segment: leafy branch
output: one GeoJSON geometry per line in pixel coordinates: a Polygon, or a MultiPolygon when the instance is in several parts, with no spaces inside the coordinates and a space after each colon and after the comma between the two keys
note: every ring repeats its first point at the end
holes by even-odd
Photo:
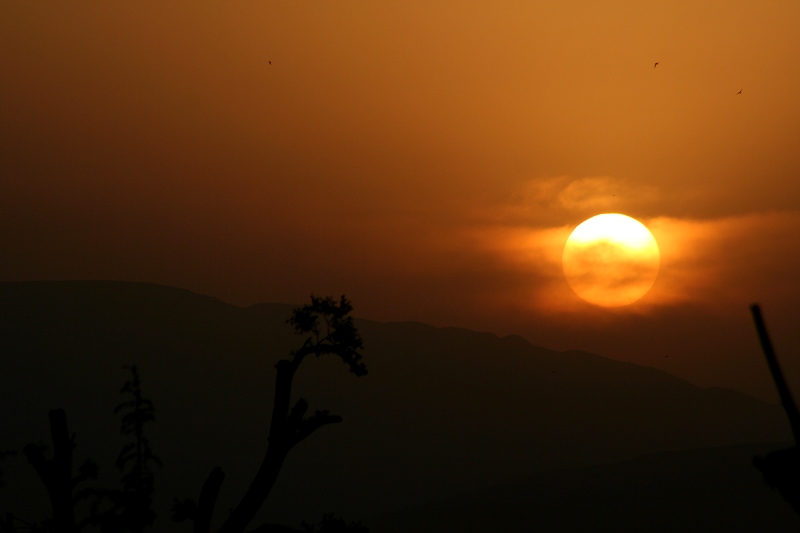
{"type": "MultiPolygon", "coordinates": [[[[340,358],[357,377],[368,374],[360,352],[363,344],[351,317],[352,305],[343,295],[338,301],[330,297],[320,298],[311,295],[311,303],[294,310],[288,322],[298,334],[307,336],[300,348],[291,352],[289,358],[279,361],[276,366],[274,401],[266,453],[259,469],[246,492],[217,533],[243,533],[269,495],[284,461],[290,450],[323,426],[341,422],[342,418],[323,410],[315,411],[314,415],[306,416],[309,405],[302,397],[292,406],[291,399],[293,378],[303,360],[308,356],[334,355],[340,358]]],[[[197,505],[191,500],[176,500],[173,510],[173,519],[192,519],[194,533],[209,533],[211,517],[224,476],[222,470],[217,467],[211,473],[204,484],[197,505]]],[[[268,526],[264,525],[256,530],[266,530],[268,526]]]]}

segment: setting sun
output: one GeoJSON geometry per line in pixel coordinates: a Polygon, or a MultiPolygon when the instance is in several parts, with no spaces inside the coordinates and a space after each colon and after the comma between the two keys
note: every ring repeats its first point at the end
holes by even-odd
{"type": "Polygon", "coordinates": [[[593,217],[578,225],[568,238],[563,251],[562,264],[565,277],[575,293],[587,302],[604,307],[616,307],[630,304],[638,300],[650,290],[658,274],[660,259],[658,246],[653,236],[645,226],[633,218],[620,214],[602,214],[593,217]]]}

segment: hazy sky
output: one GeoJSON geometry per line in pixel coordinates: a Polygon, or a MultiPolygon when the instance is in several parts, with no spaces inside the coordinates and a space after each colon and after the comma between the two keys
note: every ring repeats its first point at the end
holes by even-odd
{"type": "Polygon", "coordinates": [[[769,399],[774,397],[746,306],[760,301],[784,367],[800,396],[800,119],[800,3],[794,1],[574,2],[427,0],[395,2],[158,2],[2,3],[0,16],[0,279],[118,279],[175,285],[241,305],[265,301],[302,303],[310,293],[349,295],[359,316],[382,320],[414,320],[524,336],[533,343],[557,349],[577,348],[664,369],[699,384],[731,386],[769,399]],[[562,276],[560,257],[567,234],[587,217],[615,211],[636,217],[651,229],[662,251],[661,271],[650,294],[631,306],[612,310],[594,307],[575,296],[562,276]]]}

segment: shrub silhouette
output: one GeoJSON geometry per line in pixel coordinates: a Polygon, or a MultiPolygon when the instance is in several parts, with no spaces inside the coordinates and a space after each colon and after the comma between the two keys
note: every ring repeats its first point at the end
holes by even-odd
{"type": "MultiPolygon", "coordinates": [[[[307,336],[301,347],[291,352],[290,357],[277,362],[273,409],[270,425],[267,449],[261,465],[245,494],[217,533],[243,533],[269,495],[287,454],[297,444],[325,425],[341,422],[341,417],[319,410],[307,417],[308,404],[302,397],[290,408],[292,383],[294,376],[303,360],[308,356],[334,355],[340,358],[357,377],[367,374],[367,370],[361,358],[362,341],[354,325],[350,314],[352,307],[349,301],[343,296],[337,301],[330,297],[320,298],[311,295],[311,303],[294,310],[287,322],[294,328],[297,334],[307,336]]],[[[193,521],[194,533],[209,533],[211,518],[224,475],[219,467],[212,469],[201,490],[196,505],[192,500],[176,501],[173,507],[174,520],[189,519],[193,521]]],[[[255,531],[292,531],[288,528],[265,524],[255,531]]]]}
{"type": "Polygon", "coordinates": [[[77,532],[90,525],[99,526],[103,533],[131,532],[139,533],[154,522],[155,514],[152,509],[153,479],[151,464],[161,466],[161,462],[152,452],[143,431],[144,424],[154,420],[154,410],[152,402],[143,396],[137,366],[124,366],[132,375],[119,392],[131,396],[115,408],[114,413],[122,413],[121,433],[130,439],[123,447],[115,463],[122,473],[121,489],[107,489],[88,487],[76,491],[79,485],[86,481],[97,479],[99,468],[94,462],[88,459],[79,467],[77,477],[72,475],[72,464],[75,436],[69,434],[64,409],[57,409],[49,412],[53,450],[53,458],[45,458],[46,444],[26,444],[24,453],[47,489],[52,508],[52,518],[42,522],[44,530],[56,533],[70,533],[77,532]],[[88,516],[78,522],[75,516],[75,505],[82,500],[93,500],[88,516]]]}

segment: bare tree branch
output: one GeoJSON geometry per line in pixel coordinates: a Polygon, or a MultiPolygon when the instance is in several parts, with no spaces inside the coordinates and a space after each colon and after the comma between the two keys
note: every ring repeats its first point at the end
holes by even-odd
{"type": "Polygon", "coordinates": [[[759,306],[754,304],[750,306],[762,348],[780,397],[781,403],[788,417],[796,445],[800,444],[800,415],[789,390],[778,362],[763,320],[759,306]]]}
{"type": "Polygon", "coordinates": [[[209,533],[211,519],[221,485],[224,479],[225,475],[220,467],[215,467],[211,472],[202,487],[194,520],[193,529],[193,533],[209,533]]]}

